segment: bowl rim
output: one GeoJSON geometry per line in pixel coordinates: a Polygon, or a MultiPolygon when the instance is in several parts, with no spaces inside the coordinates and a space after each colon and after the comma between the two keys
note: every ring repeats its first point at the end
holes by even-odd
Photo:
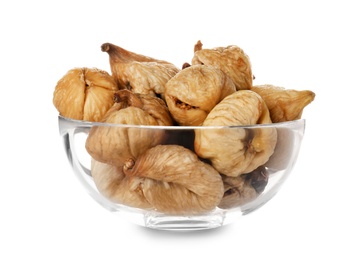
{"type": "Polygon", "coordinates": [[[63,116],[59,114],[58,119],[59,125],[65,123],[70,124],[75,127],[82,127],[105,126],[112,127],[135,128],[153,129],[172,130],[184,130],[207,129],[231,129],[240,128],[247,129],[270,128],[296,128],[305,126],[306,119],[300,119],[289,121],[275,123],[261,124],[246,125],[218,126],[217,125],[213,126],[175,126],[177,125],[170,126],[148,125],[143,125],[121,124],[110,123],[98,122],[94,122],[69,118],[63,116]]]}

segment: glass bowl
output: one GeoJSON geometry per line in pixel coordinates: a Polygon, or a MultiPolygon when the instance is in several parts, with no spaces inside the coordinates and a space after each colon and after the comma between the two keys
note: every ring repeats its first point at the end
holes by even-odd
{"type": "MultiPolygon", "coordinates": [[[[70,164],[75,174],[85,189],[93,199],[106,209],[138,225],[154,229],[173,230],[192,230],[216,228],[230,223],[259,208],[271,199],[279,190],[291,172],[296,161],[304,133],[305,125],[304,119],[280,123],[244,126],[187,127],[173,126],[162,127],[156,126],[108,124],[74,120],[59,116],[59,129],[70,164]],[[141,153],[134,160],[124,162],[123,166],[114,166],[108,162],[100,162],[94,159],[93,152],[87,145],[88,137],[96,129],[105,130],[105,133],[118,133],[122,138],[118,140],[112,140],[112,144],[123,142],[132,142],[133,148],[154,151],[141,153]],[[241,147],[239,141],[249,138],[249,144],[259,133],[274,132],[276,136],[273,153],[253,167],[251,172],[230,176],[228,172],[215,167],[220,159],[227,164],[236,165],[243,160],[247,161],[251,152],[247,140],[241,147]],[[201,156],[195,152],[196,145],[200,146],[200,141],[196,144],[196,138],[203,134],[208,135],[206,150],[214,154],[210,156],[201,156]],[[155,150],[160,146],[167,150],[155,150]]],[[[98,140],[93,140],[93,148],[102,154],[107,148],[103,139],[104,135],[98,140]]],[[[123,151],[113,150],[112,156],[123,151]]],[[[268,143],[268,139],[258,146],[268,143]]]]}

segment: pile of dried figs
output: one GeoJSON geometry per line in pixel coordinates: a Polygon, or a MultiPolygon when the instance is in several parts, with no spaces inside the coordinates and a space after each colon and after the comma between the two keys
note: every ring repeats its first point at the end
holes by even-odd
{"type": "Polygon", "coordinates": [[[86,139],[85,147],[91,158],[91,174],[100,193],[111,201],[132,207],[159,211],[164,213],[184,215],[205,213],[216,208],[226,209],[240,206],[253,200],[261,194],[268,182],[269,174],[265,165],[273,154],[278,143],[278,132],[275,127],[255,128],[227,127],[277,123],[300,119],[304,108],[314,100],[315,94],[309,90],[295,90],[269,85],[253,85],[253,75],[249,58],[242,49],[234,45],[203,50],[203,44],[199,40],[194,47],[194,54],[190,63],[184,63],[181,69],[171,63],[132,52],[110,43],[104,43],[100,49],[109,55],[111,73],[95,68],[80,67],[71,69],[57,82],[54,92],[53,103],[60,115],[72,119],[106,123],[93,125],[86,139]],[[186,126],[170,130],[162,126],[186,126]],[[219,126],[214,128],[192,126],[219,126]],[[134,127],[138,125],[159,127],[134,127]]]}

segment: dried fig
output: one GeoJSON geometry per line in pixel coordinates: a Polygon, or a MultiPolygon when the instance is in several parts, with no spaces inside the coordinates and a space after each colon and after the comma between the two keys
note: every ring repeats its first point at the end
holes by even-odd
{"type": "Polygon", "coordinates": [[[182,146],[176,145],[158,145],[148,150],[143,154],[134,162],[124,167],[124,173],[128,176],[144,178],[143,187],[143,193],[145,197],[158,211],[170,214],[200,214],[214,209],[219,203],[224,193],[224,189],[222,179],[219,173],[211,166],[199,160],[196,154],[182,146]]]}
{"type": "Polygon", "coordinates": [[[148,149],[162,142],[165,137],[164,131],[160,129],[150,129],[139,127],[133,125],[172,125],[173,123],[165,103],[162,99],[146,95],[139,94],[126,90],[120,90],[115,95],[115,104],[106,114],[103,123],[118,124],[120,125],[100,125],[92,127],[86,141],[86,149],[91,156],[98,161],[118,166],[122,166],[127,158],[136,158],[148,149]]]}
{"type": "Polygon", "coordinates": [[[115,78],[120,89],[129,89],[136,93],[147,94],[164,98],[164,89],[166,82],[180,71],[176,66],[169,62],[152,58],[126,50],[116,45],[109,43],[103,43],[100,50],[109,54],[110,64],[112,75],[115,78]]]}
{"type": "Polygon", "coordinates": [[[222,176],[223,181],[225,190],[224,195],[218,207],[221,208],[226,209],[241,206],[252,201],[259,196],[260,193],[262,193],[265,187],[268,182],[268,173],[264,167],[260,165],[257,169],[250,173],[241,175],[236,177],[232,177],[223,175],[222,176]]]}
{"type": "Polygon", "coordinates": [[[95,184],[99,192],[104,196],[109,199],[113,202],[123,204],[128,206],[140,208],[145,209],[151,209],[152,207],[150,203],[146,200],[142,192],[143,178],[135,177],[130,177],[126,176],[123,172],[122,167],[115,166],[99,162],[93,159],[91,162],[91,174],[93,178],[95,184]]]}
{"type": "Polygon", "coordinates": [[[156,120],[157,125],[164,126],[169,126],[173,125],[173,121],[170,113],[167,107],[165,102],[160,98],[144,94],[135,93],[128,90],[118,90],[114,95],[114,99],[115,103],[112,108],[110,108],[106,115],[106,117],[114,112],[131,106],[140,108],[146,112],[156,120]]]}
{"type": "Polygon", "coordinates": [[[165,100],[174,119],[178,124],[183,125],[194,126],[201,125],[207,115],[213,108],[219,102],[228,95],[236,91],[235,86],[231,79],[220,70],[215,68],[201,65],[195,65],[185,68],[167,82],[165,92],[165,100]]]}
{"type": "Polygon", "coordinates": [[[117,85],[112,76],[105,71],[95,68],[84,68],[75,68],[70,70],[58,81],[53,94],[53,103],[54,105],[62,116],[78,120],[82,120],[95,122],[100,121],[109,108],[113,105],[113,95],[118,89],[117,85]]]}
{"type": "Polygon", "coordinates": [[[262,129],[254,126],[249,128],[233,127],[231,126],[245,126],[259,124],[266,124],[271,123],[267,106],[261,97],[255,92],[248,90],[240,90],[223,99],[208,115],[204,121],[203,126],[228,126],[215,129],[195,129],[195,152],[202,158],[210,160],[214,168],[222,174],[235,177],[241,174],[249,173],[261,165],[268,161],[269,157],[273,154],[277,138],[277,133],[275,128],[271,125],[262,129]]]}
{"type": "Polygon", "coordinates": [[[287,89],[279,87],[268,84],[265,85],[260,85],[254,86],[250,89],[259,94],[263,98],[269,109],[271,118],[273,123],[288,121],[296,120],[301,118],[302,114],[304,108],[313,101],[315,97],[315,93],[309,90],[301,90],[303,91],[287,89]]]}
{"type": "Polygon", "coordinates": [[[232,79],[235,84],[237,90],[251,89],[252,85],[253,77],[252,73],[251,64],[249,58],[239,46],[232,45],[225,47],[219,47],[211,49],[202,49],[202,44],[199,40],[194,47],[194,55],[192,59],[192,65],[199,64],[203,64],[208,66],[212,66],[221,70],[232,79]]]}

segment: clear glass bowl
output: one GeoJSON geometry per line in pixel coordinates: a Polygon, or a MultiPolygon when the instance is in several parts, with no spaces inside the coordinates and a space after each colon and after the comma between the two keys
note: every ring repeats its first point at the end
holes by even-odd
{"type": "MultiPolygon", "coordinates": [[[[95,201],[108,210],[139,225],[154,229],[175,230],[192,230],[216,228],[230,223],[249,213],[254,211],[270,200],[279,190],[291,172],[296,161],[305,129],[305,119],[280,123],[248,126],[214,127],[185,127],[173,126],[169,127],[124,125],[96,123],[69,119],[59,116],[59,129],[70,164],[75,174],[85,189],[95,201]],[[138,136],[145,133],[149,136],[156,136],[161,133],[166,137],[161,140],[161,145],[174,145],[181,146],[193,151],[194,147],[195,131],[207,132],[218,131],[232,140],[238,135],[247,133],[251,136],[255,135],[256,131],[263,131],[273,129],[278,134],[274,152],[264,164],[254,171],[254,177],[247,178],[249,185],[244,187],[238,186],[241,182],[235,181],[225,182],[224,178],[224,193],[222,198],[224,202],[204,212],[191,213],[187,211],[179,213],[162,212],[162,210],[150,208],[142,208],[132,207],[113,200],[98,189],[92,174],[92,157],[86,148],[86,143],[90,130],[94,127],[101,127],[123,131],[136,131],[138,136]],[[251,188],[252,195],[246,191],[251,188]],[[234,198],[228,201],[230,197],[234,198]]],[[[209,147],[216,149],[223,145],[216,141],[209,147]]],[[[198,157],[204,163],[210,165],[213,163],[208,159],[202,159],[198,157]]],[[[171,188],[167,185],[161,184],[166,188],[171,188]]],[[[182,200],[182,196],[174,200],[182,200]]],[[[174,196],[171,190],[170,197],[174,196]]],[[[132,139],[132,134],[127,137],[132,139]]],[[[229,141],[224,145],[230,145],[229,141]]],[[[204,196],[203,200],[208,200],[204,196]]],[[[113,186],[117,186],[117,182],[113,186]]]]}

